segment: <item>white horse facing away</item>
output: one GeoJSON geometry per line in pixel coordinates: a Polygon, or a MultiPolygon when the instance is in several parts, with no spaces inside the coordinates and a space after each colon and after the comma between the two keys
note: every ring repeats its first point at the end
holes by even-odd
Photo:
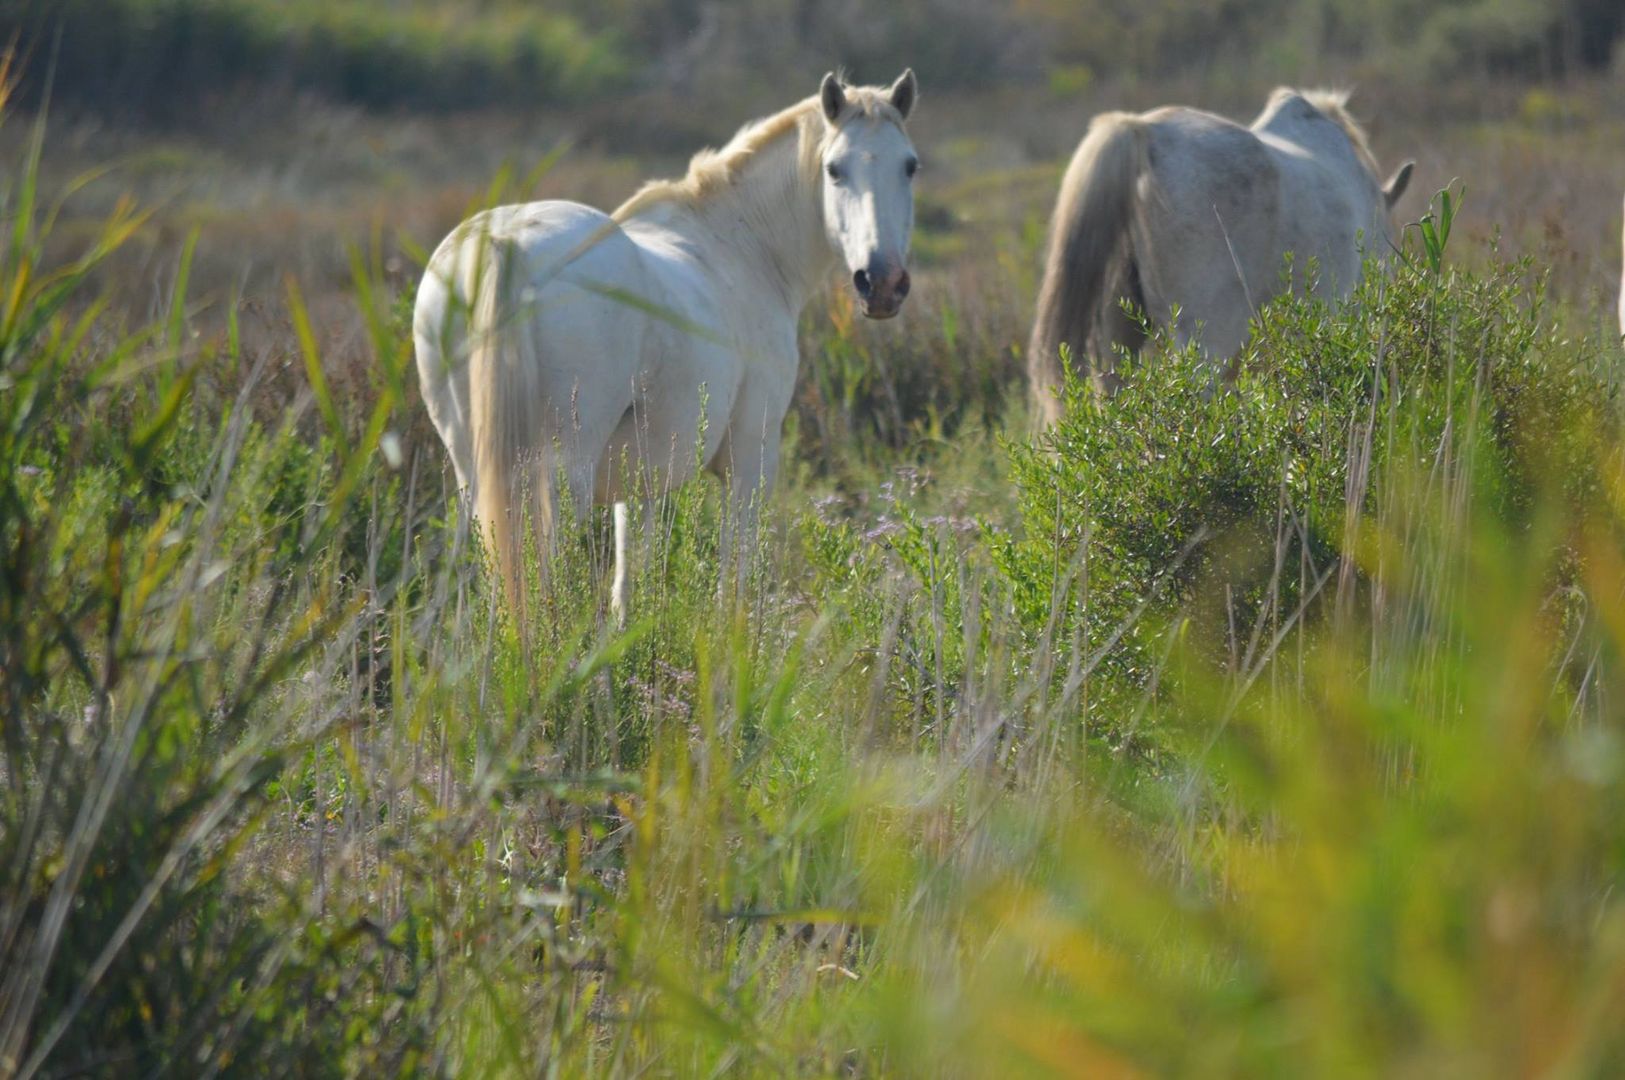
{"type": "Polygon", "coordinates": [[[866,317],[895,316],[910,288],[907,262],[913,218],[912,180],[919,161],[903,126],[918,93],[912,70],[887,88],[849,87],[827,75],[817,95],[745,127],[720,150],[699,153],[681,180],[650,182],[611,215],[568,201],[496,207],[461,224],[434,252],[418,293],[413,323],[424,400],[516,605],[522,606],[522,525],[527,518],[545,556],[555,525],[559,476],[578,515],[595,503],[616,503],[616,562],[612,609],[624,613],[626,511],[629,483],[654,493],[682,483],[701,463],[724,479],[730,504],[730,547],[754,526],[756,495],[774,483],[781,433],[799,365],[796,326],[803,308],[838,258],[843,260],[866,317]]]}
{"type": "Polygon", "coordinates": [[[1347,113],[1347,94],[1281,88],[1250,127],[1193,108],[1165,107],[1144,114],[1106,113],[1095,118],[1064,176],[1052,222],[1048,258],[1027,360],[1040,420],[1047,426],[1059,418],[1063,344],[1078,366],[1092,365],[1103,389],[1113,389],[1113,345],[1134,349],[1142,338],[1140,326],[1121,311],[1120,298],[1127,298],[1149,318],[1165,320],[1177,304],[1176,341],[1198,339],[1209,356],[1227,359],[1243,346],[1256,307],[1282,291],[1284,256],[1294,253],[1298,289],[1309,259],[1318,261],[1320,291],[1343,298],[1358,284],[1363,248],[1385,256],[1389,212],[1408,184],[1413,163],[1405,163],[1383,184],[1364,133],[1347,113]]]}

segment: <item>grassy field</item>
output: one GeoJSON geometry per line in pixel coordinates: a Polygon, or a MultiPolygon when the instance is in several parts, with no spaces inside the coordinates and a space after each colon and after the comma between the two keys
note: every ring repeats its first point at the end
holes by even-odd
{"type": "Polygon", "coordinates": [[[1428,196],[1453,183],[1468,193],[1441,264],[1415,243],[1345,311],[1291,300],[1267,308],[1234,388],[1215,394],[1200,358],[1159,341],[1110,403],[1081,399],[1048,443],[1031,446],[1020,368],[1044,222],[1062,161],[1096,109],[1187,100],[1246,115],[1270,87],[1233,71],[1086,79],[1072,66],[1043,82],[927,90],[913,133],[923,153],[915,295],[896,324],[867,326],[834,289],[809,311],[783,479],[744,595],[720,586],[718,492],[702,481],[642,508],[629,630],[607,619],[605,522],[595,519],[563,545],[529,639],[509,625],[460,524],[442,453],[419,403],[404,317],[422,249],[491,197],[567,196],[605,206],[778,101],[691,110],[641,94],[542,112],[381,113],[323,99],[252,97],[181,124],[111,119],[72,100],[48,120],[13,109],[0,126],[0,772],[0,1074],[67,1074],[1616,1075],[1625,1065],[1625,448],[1611,307],[1619,262],[1619,147],[1625,128],[1617,76],[1370,86],[1356,100],[1384,163],[1421,161],[1400,223],[1440,209],[1428,196]]]}

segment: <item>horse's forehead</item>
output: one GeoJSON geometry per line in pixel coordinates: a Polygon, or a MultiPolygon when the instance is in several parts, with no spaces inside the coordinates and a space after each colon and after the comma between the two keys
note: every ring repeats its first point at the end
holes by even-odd
{"type": "Polygon", "coordinates": [[[888,119],[877,117],[865,117],[852,120],[843,125],[831,138],[831,148],[840,151],[871,153],[889,147],[906,147],[911,145],[906,133],[895,123],[888,119]]]}

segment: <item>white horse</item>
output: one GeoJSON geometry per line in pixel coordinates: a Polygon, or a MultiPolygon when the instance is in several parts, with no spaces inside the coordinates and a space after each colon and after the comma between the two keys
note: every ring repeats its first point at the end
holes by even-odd
{"type": "Polygon", "coordinates": [[[521,605],[521,538],[528,519],[545,556],[555,526],[560,476],[577,515],[596,503],[616,503],[616,565],[611,608],[624,613],[626,511],[629,481],[653,493],[681,483],[702,463],[724,479],[730,503],[730,548],[754,527],[756,494],[772,486],[778,463],[781,430],[798,370],[797,323],[802,310],[837,258],[843,259],[866,317],[894,317],[910,288],[907,263],[913,215],[912,180],[919,162],[903,126],[918,93],[912,70],[887,88],[854,88],[826,75],[818,95],[745,127],[721,150],[700,152],[681,180],[650,182],[611,215],[573,202],[550,201],[491,209],[460,225],[433,254],[418,293],[413,324],[425,402],[516,604],[521,605]]]}
{"type": "Polygon", "coordinates": [[[1049,425],[1059,418],[1063,344],[1084,371],[1092,358],[1103,388],[1113,389],[1112,346],[1138,347],[1141,327],[1121,310],[1119,298],[1127,298],[1149,318],[1165,320],[1177,304],[1176,341],[1195,340],[1214,358],[1228,358],[1244,345],[1256,307],[1282,291],[1284,256],[1294,252],[1298,289],[1310,258],[1318,262],[1320,291],[1343,298],[1358,284],[1363,247],[1382,257],[1388,238],[1388,213],[1408,184],[1413,162],[1406,163],[1383,185],[1365,136],[1346,110],[1347,94],[1278,89],[1249,129],[1208,112],[1168,106],[1145,114],[1108,113],[1096,117],[1064,176],[1052,224],[1048,259],[1027,361],[1041,421],[1049,425]]]}

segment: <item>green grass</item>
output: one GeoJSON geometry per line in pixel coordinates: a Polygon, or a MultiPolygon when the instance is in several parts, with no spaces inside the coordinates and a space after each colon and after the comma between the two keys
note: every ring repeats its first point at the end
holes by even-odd
{"type": "Polygon", "coordinates": [[[1156,342],[1109,403],[1076,396],[1068,420],[1039,447],[996,433],[1024,431],[1006,325],[989,300],[941,301],[913,342],[832,320],[803,343],[810,359],[787,471],[746,590],[722,587],[718,492],[698,482],[643,508],[628,631],[608,620],[602,520],[565,539],[527,635],[517,634],[488,584],[430,444],[391,464],[385,440],[421,428],[395,299],[363,258],[352,288],[371,336],[363,393],[333,394],[318,346],[296,334],[282,353],[245,354],[234,331],[193,337],[182,282],[167,319],[130,331],[94,298],[94,273],[141,220],[125,210],[67,264],[48,259],[49,210],[27,161],[0,181],[8,237],[0,267],[0,866],[0,1071],[11,1073],[589,1074],[1520,1074],[1611,1075],[1625,1065],[1625,727],[1619,707],[1625,643],[1625,477],[1612,378],[1618,347],[1564,336],[1521,265],[1470,272],[1417,251],[1345,310],[1289,299],[1267,309],[1234,385],[1217,384],[1198,356],[1156,342]]]}

